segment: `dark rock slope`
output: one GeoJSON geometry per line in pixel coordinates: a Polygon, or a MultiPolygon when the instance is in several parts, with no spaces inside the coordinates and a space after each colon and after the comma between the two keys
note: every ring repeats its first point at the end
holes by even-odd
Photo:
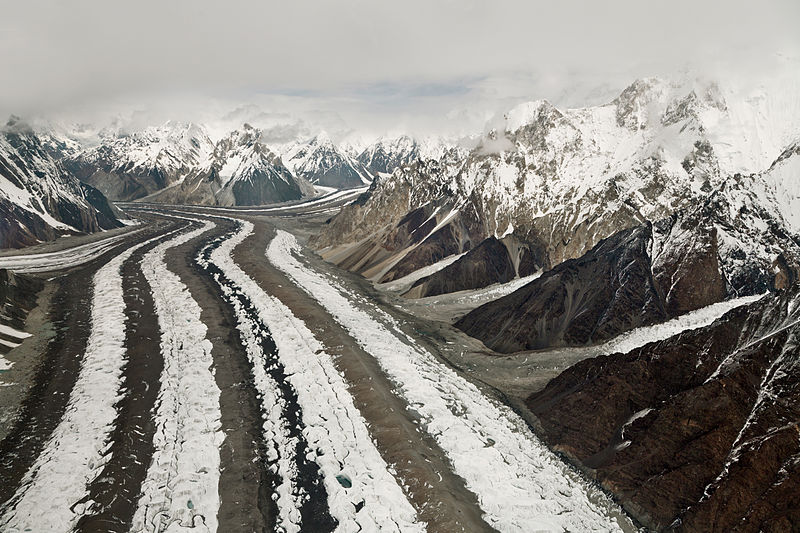
{"type": "Polygon", "coordinates": [[[33,244],[39,241],[52,240],[61,235],[95,231],[120,227],[119,212],[100,191],[79,181],[51,156],[39,137],[27,124],[13,118],[0,131],[0,248],[14,248],[33,244]]]}
{"type": "Polygon", "coordinates": [[[667,316],[660,290],[652,276],[648,248],[652,240],[651,225],[644,226],[622,231],[603,241],[581,258],[566,261],[510,295],[488,303],[472,311],[456,323],[456,327],[481,340],[492,349],[505,352],[598,342],[613,337],[626,330],[664,320],[667,316]]]}
{"type": "Polygon", "coordinates": [[[504,283],[513,280],[517,273],[509,251],[501,241],[494,236],[486,239],[455,262],[430,276],[418,280],[403,296],[417,298],[443,294],[461,290],[482,288],[496,282],[504,283]]]}
{"type": "Polygon", "coordinates": [[[528,397],[527,406],[539,420],[539,433],[548,444],[592,475],[607,489],[614,493],[629,512],[646,526],[659,530],[719,532],[740,531],[800,531],[800,322],[800,287],[796,284],[789,289],[772,294],[755,303],[731,311],[708,327],[686,332],[626,353],[587,359],[563,372],[543,390],[528,397]]]}

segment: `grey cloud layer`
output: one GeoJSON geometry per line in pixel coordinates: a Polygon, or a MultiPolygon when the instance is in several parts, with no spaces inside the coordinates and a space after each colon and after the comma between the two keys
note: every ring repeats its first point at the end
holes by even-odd
{"type": "Polygon", "coordinates": [[[575,83],[616,86],[637,76],[675,72],[687,66],[696,70],[739,69],[746,74],[779,51],[797,53],[800,3],[794,1],[644,2],[640,0],[541,2],[517,1],[330,1],[254,2],[169,1],[111,2],[98,0],[69,2],[32,0],[6,3],[0,23],[0,59],[2,111],[47,111],[122,97],[132,100],[155,101],[162,97],[188,94],[246,101],[265,95],[291,105],[347,115],[350,120],[382,114],[394,121],[420,121],[419,115],[447,117],[475,105],[492,107],[502,100],[524,97],[562,98],[575,83]]]}

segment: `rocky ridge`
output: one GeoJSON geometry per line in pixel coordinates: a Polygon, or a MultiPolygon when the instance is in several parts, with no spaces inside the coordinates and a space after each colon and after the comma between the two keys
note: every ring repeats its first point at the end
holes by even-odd
{"type": "Polygon", "coordinates": [[[52,240],[61,235],[85,233],[120,227],[122,214],[101,192],[75,178],[58,161],[54,160],[38,135],[26,124],[13,117],[0,132],[0,230],[0,248],[16,248],[47,240],[52,240]]]}
{"type": "MultiPolygon", "coordinates": [[[[737,232],[746,217],[761,224],[748,227],[768,241],[776,240],[764,233],[789,231],[794,206],[779,199],[781,183],[787,180],[778,173],[795,161],[784,149],[797,134],[790,118],[800,114],[797,95],[791,92],[760,98],[745,97],[711,83],[687,88],[655,79],[638,80],[607,105],[590,108],[559,110],[544,100],[521,105],[506,114],[500,127],[491,129],[472,152],[434,162],[422,162],[396,170],[392,175],[380,180],[360,202],[344,209],[314,242],[325,258],[382,282],[389,281],[455,253],[462,253],[479,245],[485,238],[513,235],[543,271],[581,256],[602,240],[620,230],[663,220],[684,209],[711,202],[730,211],[727,221],[733,226],[719,228],[720,250],[730,265],[746,254],[739,270],[769,271],[777,257],[776,248],[737,232]],[[418,208],[433,214],[435,232],[416,239],[397,240],[410,231],[404,227],[418,208]]],[[[484,285],[501,281],[487,276],[484,285]]],[[[742,284],[729,280],[736,291],[742,284]]]]}
{"type": "Polygon", "coordinates": [[[700,531],[792,531],[800,527],[800,456],[797,445],[800,415],[798,339],[800,332],[800,286],[795,284],[751,304],[732,310],[709,326],[676,335],[632,351],[588,359],[574,365],[527,399],[527,407],[537,417],[540,435],[549,444],[615,494],[625,508],[644,525],[655,530],[700,531]]]}

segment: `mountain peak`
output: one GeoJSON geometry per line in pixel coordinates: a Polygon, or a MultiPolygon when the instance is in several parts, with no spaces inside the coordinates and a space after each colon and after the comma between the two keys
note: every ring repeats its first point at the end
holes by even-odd
{"type": "Polygon", "coordinates": [[[554,113],[559,113],[557,109],[547,100],[534,100],[517,105],[504,115],[505,123],[505,131],[510,132],[515,132],[521,128],[539,120],[544,115],[551,115],[554,113]]]}

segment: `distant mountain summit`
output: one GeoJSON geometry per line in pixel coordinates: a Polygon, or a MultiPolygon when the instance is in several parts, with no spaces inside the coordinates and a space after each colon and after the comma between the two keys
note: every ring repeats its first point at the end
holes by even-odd
{"type": "Polygon", "coordinates": [[[420,158],[420,150],[417,141],[406,135],[393,138],[382,138],[365,149],[358,157],[358,161],[373,175],[390,174],[398,168],[412,164],[420,158]]]}
{"type": "Polygon", "coordinates": [[[296,177],[283,164],[280,157],[261,142],[261,131],[246,124],[241,129],[234,131],[216,143],[212,152],[180,181],[145,199],[149,201],[209,205],[259,205],[297,200],[314,192],[313,187],[304,180],[296,177]]]}
{"type": "Polygon", "coordinates": [[[374,178],[369,171],[358,161],[342,150],[336,147],[327,134],[322,133],[307,141],[294,143],[286,150],[283,158],[287,166],[298,176],[313,184],[328,187],[341,188],[351,188],[370,184],[374,178]]]}
{"type": "Polygon", "coordinates": [[[100,144],[66,156],[63,165],[83,181],[99,189],[111,199],[129,201],[147,196],[180,182],[199,165],[207,161],[215,147],[204,127],[196,124],[170,121],[161,125],[130,133],[108,132],[100,136],[100,144]]]}

